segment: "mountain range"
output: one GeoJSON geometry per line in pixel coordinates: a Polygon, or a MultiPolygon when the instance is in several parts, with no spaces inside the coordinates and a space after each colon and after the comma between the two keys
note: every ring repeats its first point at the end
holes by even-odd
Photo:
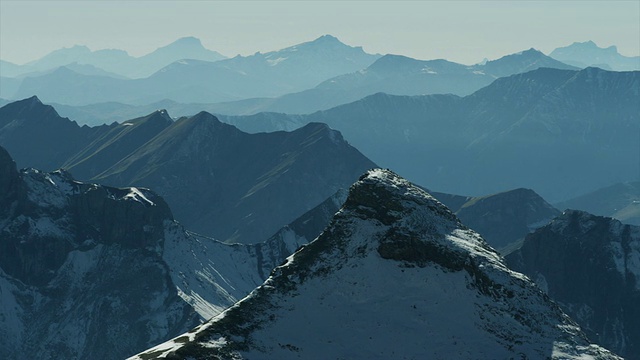
{"type": "MultiPolygon", "coordinates": [[[[38,78],[36,85],[22,88],[19,97],[37,94],[44,99],[57,104],[75,104],[76,106],[56,105],[64,115],[82,123],[97,124],[108,123],[142,115],[158,108],[165,108],[172,113],[181,116],[192,115],[203,110],[219,114],[253,114],[263,111],[304,114],[345,104],[379,92],[400,95],[414,95],[448,93],[464,96],[490,84],[497,78],[544,67],[564,69],[577,69],[548,57],[536,50],[531,49],[479,65],[468,66],[443,60],[424,61],[396,55],[384,55],[364,69],[365,60],[348,68],[344,67],[344,73],[334,72],[334,78],[328,72],[318,71],[319,66],[309,65],[309,59],[292,58],[273,67],[267,66],[268,61],[262,58],[233,63],[237,58],[211,63],[187,64],[183,61],[165,69],[166,73],[155,75],[147,81],[153,89],[148,89],[142,85],[145,96],[153,96],[154,91],[167,91],[163,83],[170,83],[191,84],[197,82],[211,88],[211,94],[224,86],[224,92],[228,93],[242,84],[253,81],[250,77],[257,73],[261,78],[258,84],[253,84],[251,91],[260,91],[259,87],[270,86],[264,91],[275,91],[282,83],[283,96],[262,98],[247,98],[247,93],[240,94],[240,90],[231,96],[242,100],[214,103],[206,91],[194,94],[187,90],[176,91],[175,95],[166,94],[166,100],[139,106],[146,100],[134,101],[139,105],[123,103],[126,92],[122,94],[121,87],[129,85],[109,79],[96,79],[92,86],[101,86],[102,98],[94,100],[97,104],[78,106],[78,99],[92,95],[92,90],[81,90],[61,93],[53,91],[53,83],[62,84],[75,77],[69,87],[82,82],[80,75],[65,74],[55,79],[38,78]],[[241,71],[244,78],[235,80],[219,73],[220,66],[241,71]],[[293,86],[287,85],[302,81],[310,76],[300,73],[306,68],[315,69],[316,77],[311,81],[293,86]],[[289,64],[295,68],[289,70],[279,68],[289,64]],[[227,79],[234,84],[226,84],[221,78],[227,79]],[[272,70],[268,73],[261,68],[272,70]]],[[[311,43],[299,45],[300,50],[284,49],[276,54],[266,53],[264,57],[282,57],[290,53],[315,55],[321,46],[343,48],[353,53],[358,48],[350,48],[340,44],[336,39],[319,41],[323,38],[311,43]]],[[[349,59],[357,56],[347,52],[344,57],[349,59]]],[[[335,63],[328,60],[319,64],[330,64],[335,63]]]]}
{"type": "MultiPolygon", "coordinates": [[[[266,278],[270,271],[298,247],[307,243],[324,227],[337,205],[344,201],[344,205],[318,240],[312,243],[305,258],[313,263],[315,256],[349,264],[346,268],[356,269],[366,250],[359,246],[353,257],[322,256],[323,251],[342,251],[340,246],[313,247],[323,239],[350,240],[339,234],[361,234],[360,230],[348,231],[335,226],[339,224],[358,228],[394,237],[386,242],[381,240],[377,252],[389,261],[398,261],[398,275],[432,266],[445,273],[461,271],[448,257],[403,259],[404,254],[416,254],[415,241],[395,248],[414,234],[426,234],[423,228],[438,232],[453,226],[452,235],[445,237],[441,254],[471,251],[463,242],[474,238],[470,257],[493,252],[477,235],[461,224],[449,210],[421,190],[388,171],[378,170],[369,172],[347,193],[340,191],[322,204],[279,231],[266,242],[254,245],[229,245],[190,233],[172,220],[171,212],[160,196],[144,188],[113,188],[79,182],[63,171],[45,173],[32,169],[18,171],[8,154],[0,147],[0,161],[3,210],[0,214],[2,254],[0,264],[4,294],[0,299],[0,308],[11,309],[0,321],[0,331],[13,341],[4,343],[0,350],[9,358],[60,356],[98,359],[143,349],[145,345],[187,330],[190,324],[219,314],[266,278]],[[115,265],[127,279],[125,287],[120,276],[112,270],[115,265]],[[89,309],[104,308],[105,300],[111,304],[103,311],[93,313],[89,309]],[[57,323],[56,328],[42,327],[43,323],[57,323]],[[140,273],[140,277],[131,278],[130,272],[140,273]],[[446,243],[457,238],[463,243],[446,243]],[[135,327],[125,331],[122,324],[135,327]],[[44,242],[58,246],[40,246],[44,242]],[[147,302],[151,293],[155,302],[147,302]],[[167,300],[157,302],[158,295],[167,300]]],[[[537,327],[541,335],[556,338],[550,356],[558,359],[587,353],[598,358],[613,358],[604,350],[590,344],[568,318],[552,306],[550,316],[575,328],[568,334],[550,332],[537,327]],[[567,343],[558,340],[564,336],[574,339],[567,343]]],[[[527,346],[518,341],[512,347],[501,322],[486,321],[478,330],[485,333],[482,350],[491,354],[518,352],[527,353],[551,350],[527,346]]],[[[524,297],[510,295],[510,288],[486,293],[488,279],[472,281],[482,296],[499,297],[501,292],[528,309],[518,312],[521,325],[530,326],[525,316],[540,316],[540,307],[531,308],[531,302],[517,302],[524,297]]],[[[449,348],[443,347],[440,351],[453,351],[468,340],[455,332],[465,327],[448,327],[455,341],[449,348]]],[[[486,199],[461,201],[463,197],[449,196],[448,201],[472,207],[486,199]]],[[[486,264],[478,268],[462,267],[475,280],[486,268],[486,264]]],[[[455,290],[444,297],[478,299],[477,295],[463,295],[455,290]]],[[[509,316],[510,306],[492,312],[497,318],[509,316]]],[[[285,267],[300,264],[306,269],[305,261],[287,260],[285,267]]],[[[444,287],[421,287],[438,294],[444,287]]],[[[439,279],[450,284],[450,275],[439,275],[439,279]]],[[[499,195],[496,204],[503,207],[503,195],[499,195]]],[[[364,280],[360,290],[370,293],[364,280]]],[[[356,312],[352,319],[366,322],[356,312]]],[[[321,274],[324,284],[331,271],[321,274]]],[[[531,342],[540,344],[541,339],[534,336],[531,342]]],[[[431,234],[427,239],[438,239],[440,235],[431,234]]],[[[360,239],[378,239],[374,234],[360,239]]],[[[376,276],[374,281],[390,284],[376,276]]],[[[490,263],[500,258],[495,252],[490,263]]],[[[371,271],[355,271],[361,275],[371,271]]]]}
{"type": "Polygon", "coordinates": [[[249,132],[274,131],[280,121],[282,128],[290,129],[293,123],[323,122],[340,131],[349,141],[377,164],[398,170],[408,178],[437,191],[456,194],[483,195],[520,187],[532,188],[544,198],[556,203],[610,184],[636,178],[640,106],[636,98],[640,90],[640,72],[611,72],[592,67],[578,71],[542,68],[537,70],[498,79],[488,86],[464,98],[451,95],[416,96],[412,97],[377,94],[352,103],[307,115],[291,115],[264,113],[248,116],[218,116],[222,120],[249,132]]]}
{"type": "Polygon", "coordinates": [[[640,226],[640,182],[637,181],[633,182],[617,183],[557,204],[556,207],[560,209],[573,209],[585,211],[595,215],[611,217],[621,221],[626,224],[636,225],[640,226]]]}
{"type": "MultiPolygon", "coordinates": [[[[640,71],[611,72],[593,66],[578,70],[531,50],[469,67],[441,60],[422,61],[395,55],[371,55],[327,35],[313,41],[274,52],[230,59],[173,59],[178,52],[217,56],[194,38],[183,39],[147,57],[147,63],[165,67],[149,77],[132,80],[88,62],[121,56],[117,51],[94,52],[80,48],[56,52],[31,65],[43,69],[3,80],[0,92],[43,81],[70,86],[103,86],[104,95],[128,96],[117,88],[124,82],[146,92],[134,101],[147,104],[165,90],[151,87],[183,79],[185,83],[170,90],[185,97],[190,89],[223,98],[241,98],[252,91],[279,95],[218,104],[165,100],[141,106],[114,102],[67,108],[80,114],[138,114],[108,125],[86,126],[65,118],[36,96],[0,105],[0,359],[73,358],[83,359],[132,358],[498,358],[619,359],[611,351],[633,360],[640,354],[640,227],[573,209],[561,213],[535,192],[539,192],[562,209],[576,207],[633,222],[636,214],[638,137],[640,133],[640,71]],[[248,115],[217,115],[192,109],[202,105],[252,113],[285,98],[291,106],[329,106],[333,100],[347,102],[351,95],[360,100],[306,115],[264,112],[248,115]],[[469,87],[469,94],[397,95],[379,93],[360,99],[359,91],[410,92],[449,85],[447,77],[469,87]],[[414,184],[376,163],[405,173],[436,192],[414,184]],[[168,104],[188,115],[175,118],[159,104],[168,104]],[[475,78],[492,80],[475,91],[475,78]],[[213,79],[229,81],[223,88],[214,88],[213,79]],[[65,63],[78,55],[90,60],[65,63]]],[[[27,68],[0,62],[1,71],[27,68]]],[[[79,97],[59,91],[60,99],[79,97]]]]}
{"type": "Polygon", "coordinates": [[[191,327],[218,314],[246,295],[265,280],[273,268],[281,263],[300,246],[311,241],[304,234],[320,232],[325,223],[309,223],[308,217],[322,212],[326,205],[320,205],[264,242],[256,245],[230,245],[192,233],[173,220],[170,209],[160,196],[145,188],[115,188],[75,181],[66,171],[44,172],[33,169],[18,170],[8,153],[0,147],[0,281],[2,292],[0,299],[0,357],[13,359],[54,358],[104,359],[123,358],[187,330],[191,327]]]}
{"type": "Polygon", "coordinates": [[[594,67],[599,67],[606,70],[623,71],[635,71],[640,70],[640,56],[629,57],[619,54],[616,46],[612,46],[605,48],[600,48],[592,41],[576,42],[568,46],[557,48],[551,52],[550,57],[568,64],[582,68],[593,66],[594,67]]]}
{"type": "Polygon", "coordinates": [[[377,169],[364,174],[351,188],[345,204],[318,238],[295,253],[250,295],[210,321],[180,336],[136,356],[131,359],[165,359],[326,358],[511,358],[614,359],[618,357],[589,342],[580,329],[527,278],[508,269],[498,254],[478,235],[464,226],[447,208],[423,191],[391,172],[377,169]]]}
{"type": "Polygon", "coordinates": [[[84,105],[109,101],[140,105],[168,99],[180,102],[198,102],[211,103],[257,97],[273,97],[310,88],[331,77],[359,70],[373,63],[380,56],[365,53],[362,48],[347,46],[334,37],[326,35],[315,40],[273,52],[255,54],[247,57],[239,56],[219,61],[209,61],[187,58],[168,63],[164,67],[144,78],[130,79],[117,79],[109,76],[85,75],[71,70],[67,67],[60,67],[49,73],[40,76],[24,77],[15,93],[0,95],[6,98],[22,98],[36,94],[45,101],[71,105],[84,105]]]}
{"type": "Polygon", "coordinates": [[[265,240],[281,227],[315,206],[340,189],[348,187],[361,173],[376,165],[344,140],[340,133],[323,124],[311,123],[294,131],[262,134],[247,134],[230,125],[221,123],[213,115],[203,112],[191,117],[172,121],[166,111],[157,111],[145,117],[117,124],[96,127],[80,126],[70,120],[59,117],[54,109],[34,97],[0,107],[0,145],[5,146],[21,167],[35,167],[48,171],[64,168],[81,180],[91,180],[115,186],[138,186],[153,188],[169,202],[177,219],[191,230],[228,242],[258,243],[265,240]]]}
{"type": "Polygon", "coordinates": [[[92,51],[88,47],[79,45],[54,51],[41,58],[22,65],[17,65],[4,61],[0,62],[0,73],[2,77],[32,76],[38,72],[49,71],[61,67],[67,67],[71,64],[87,65],[118,76],[129,78],[140,78],[147,77],[173,62],[184,59],[188,59],[208,61],[217,61],[227,58],[217,52],[205,48],[199,39],[192,37],[184,37],[141,57],[133,57],[123,50],[111,49],[92,51]]]}

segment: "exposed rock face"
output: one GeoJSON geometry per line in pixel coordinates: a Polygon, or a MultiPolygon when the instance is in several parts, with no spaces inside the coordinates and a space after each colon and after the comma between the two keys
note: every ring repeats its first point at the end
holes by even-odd
{"type": "Polygon", "coordinates": [[[16,171],[15,165],[4,149],[0,148],[0,264],[0,337],[0,357],[13,359],[54,358],[103,359],[123,358],[162,340],[176,335],[197,324],[198,319],[192,308],[179,297],[167,266],[163,259],[164,223],[172,221],[171,212],[164,201],[149,190],[132,188],[120,189],[76,182],[65,172],[44,173],[33,169],[16,171]]]}
{"type": "Polygon", "coordinates": [[[15,163],[8,153],[4,148],[0,147],[0,215],[5,215],[10,211],[10,205],[17,200],[24,197],[24,188],[20,186],[21,184],[15,163]]]}
{"type": "Polygon", "coordinates": [[[505,257],[510,266],[534,279],[572,318],[576,320],[591,339],[630,359],[640,359],[640,227],[621,224],[618,220],[592,215],[582,211],[567,210],[550,224],[527,236],[521,248],[505,257]]]}
{"type": "Polygon", "coordinates": [[[287,263],[277,268],[266,282],[247,297],[214,319],[175,339],[138,355],[136,359],[166,358],[170,359],[315,358],[539,358],[573,359],[590,356],[596,359],[614,359],[619,358],[596,345],[591,345],[579,328],[528,278],[507,269],[500,256],[475,233],[461,224],[454,214],[424,191],[389,171],[371,170],[352,186],[344,206],[318,238],[288,258],[287,263]]]}

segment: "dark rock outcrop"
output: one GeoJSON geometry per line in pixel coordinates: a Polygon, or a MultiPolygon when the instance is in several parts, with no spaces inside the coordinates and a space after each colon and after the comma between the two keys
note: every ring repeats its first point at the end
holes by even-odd
{"type": "Polygon", "coordinates": [[[581,211],[567,210],[548,225],[527,236],[521,248],[507,255],[506,259],[510,267],[527,275],[532,279],[572,317],[576,320],[591,339],[629,359],[640,359],[640,227],[622,224],[614,219],[592,215],[581,211]]]}

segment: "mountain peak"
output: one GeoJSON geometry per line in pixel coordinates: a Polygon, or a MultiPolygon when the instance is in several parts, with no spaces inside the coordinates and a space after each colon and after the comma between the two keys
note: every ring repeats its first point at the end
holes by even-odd
{"type": "Polygon", "coordinates": [[[203,47],[201,40],[195,37],[191,36],[186,36],[188,37],[183,37],[178,39],[169,45],[169,46],[174,45],[191,46],[198,47],[203,47]]]}
{"type": "Polygon", "coordinates": [[[341,43],[339,39],[337,37],[327,34],[325,34],[312,41],[312,43],[321,43],[336,42],[341,43]]]}
{"type": "Polygon", "coordinates": [[[173,122],[173,120],[166,109],[159,109],[155,111],[151,114],[154,116],[156,116],[161,118],[170,122],[173,122]]]}
{"type": "Polygon", "coordinates": [[[27,98],[10,103],[1,108],[2,114],[7,116],[7,119],[12,118],[23,118],[30,117],[24,114],[32,114],[31,118],[36,119],[51,115],[55,115],[55,117],[60,117],[56,111],[52,106],[43,104],[39,98],[35,95],[27,98]]]}
{"type": "Polygon", "coordinates": [[[498,254],[487,246],[479,235],[460,224],[449,210],[421,189],[388,170],[376,169],[367,172],[350,188],[347,201],[320,236],[288,258],[285,264],[275,269],[263,285],[220,315],[182,336],[131,359],[175,358],[220,359],[276,358],[281,359],[305,358],[320,353],[325,358],[446,358],[453,356],[457,358],[559,358],[566,353],[569,359],[592,356],[602,359],[618,359],[605,350],[589,344],[584,335],[529,279],[508,269],[498,254]]]}
{"type": "Polygon", "coordinates": [[[392,227],[384,238],[379,240],[377,251],[382,258],[415,264],[422,267],[431,262],[453,270],[460,270],[462,265],[463,249],[476,249],[482,252],[493,252],[480,237],[465,237],[463,246],[446,238],[446,234],[452,233],[457,229],[465,229],[456,216],[445,206],[422,189],[412,184],[388,169],[373,169],[364,174],[350,189],[344,208],[360,217],[392,227]]]}
{"type": "Polygon", "coordinates": [[[26,106],[28,104],[32,106],[43,105],[43,104],[39,98],[35,95],[32,96],[32,97],[22,100],[26,106]]]}
{"type": "Polygon", "coordinates": [[[600,47],[594,42],[590,40],[583,42],[575,42],[572,44],[564,48],[578,48],[584,50],[605,50],[612,53],[617,53],[617,47],[616,45],[612,45],[608,47],[604,48],[605,47],[600,47]]]}
{"type": "Polygon", "coordinates": [[[542,52],[532,47],[530,49],[522,51],[521,54],[534,55],[545,55],[542,52]]]}

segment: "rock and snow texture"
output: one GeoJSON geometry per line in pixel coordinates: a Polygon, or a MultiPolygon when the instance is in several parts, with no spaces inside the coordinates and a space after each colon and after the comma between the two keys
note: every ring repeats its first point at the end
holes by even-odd
{"type": "Polygon", "coordinates": [[[510,267],[527,275],[538,283],[581,327],[590,339],[631,360],[640,359],[640,227],[623,224],[616,220],[574,210],[567,210],[548,225],[527,236],[521,248],[505,256],[510,267]]]}
{"type": "Polygon", "coordinates": [[[171,282],[167,265],[162,259],[163,222],[172,216],[163,200],[146,189],[118,189],[76,182],[65,172],[44,173],[33,169],[17,171],[14,163],[4,149],[0,148],[0,285],[0,359],[106,359],[123,358],[160,341],[173,337],[198,324],[199,320],[192,308],[179,297],[175,285],[171,282]]]}
{"type": "Polygon", "coordinates": [[[590,343],[580,329],[528,278],[507,268],[500,257],[479,235],[467,228],[444,206],[425,192],[387,170],[372,170],[364,175],[351,188],[346,202],[323,233],[314,241],[290,256],[285,264],[277,268],[262,286],[219,316],[183,335],[134,357],[138,359],[166,358],[173,359],[287,359],[384,358],[407,359],[443,358],[473,359],[484,358],[574,358],[613,359],[617,357],[606,350],[590,343]]]}
{"type": "MultiPolygon", "coordinates": [[[[331,218],[322,204],[263,243],[253,245],[227,244],[189,232],[172,219],[171,212],[161,197],[144,188],[114,188],[74,181],[64,170],[48,173],[32,169],[17,171],[15,163],[4,149],[0,148],[0,358],[22,359],[43,358],[79,358],[104,359],[123,358],[177,335],[218,314],[244,297],[263,282],[273,270],[301,245],[306,244],[321,232],[320,224],[331,218]]],[[[338,194],[326,202],[341,201],[338,194]]]]}

